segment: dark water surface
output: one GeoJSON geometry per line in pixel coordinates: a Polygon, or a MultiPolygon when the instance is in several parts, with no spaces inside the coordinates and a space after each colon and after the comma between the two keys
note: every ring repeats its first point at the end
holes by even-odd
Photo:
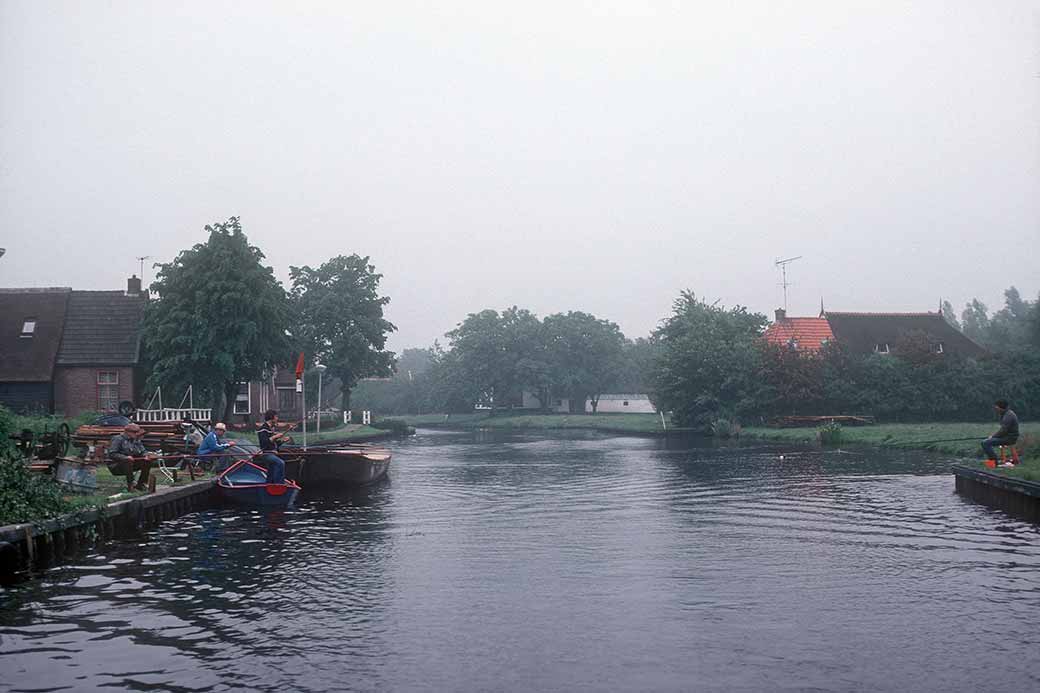
{"type": "Polygon", "coordinates": [[[131,540],[107,543],[71,562],[0,593],[0,689],[9,690],[525,690],[948,690],[1028,691],[1040,689],[1040,535],[1037,528],[955,496],[946,458],[872,451],[826,452],[768,445],[716,448],[700,443],[577,435],[546,440],[523,436],[425,433],[396,446],[390,482],[352,496],[305,497],[295,511],[269,514],[227,509],[190,514],[131,540]]]}

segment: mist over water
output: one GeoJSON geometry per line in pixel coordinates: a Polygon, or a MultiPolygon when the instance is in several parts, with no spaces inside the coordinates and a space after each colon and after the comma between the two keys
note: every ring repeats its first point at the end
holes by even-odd
{"type": "Polygon", "coordinates": [[[1039,684],[1031,663],[1040,639],[1034,624],[1040,601],[1040,535],[1037,528],[956,496],[945,458],[913,452],[829,451],[767,445],[712,446],[696,439],[667,441],[568,434],[546,440],[521,434],[424,432],[396,447],[390,482],[346,496],[305,497],[294,511],[266,514],[242,509],[213,509],[170,521],[138,537],[110,542],[0,594],[0,690],[82,690],[108,686],[146,690],[629,690],[821,688],[831,690],[1031,690],[1039,684]]]}

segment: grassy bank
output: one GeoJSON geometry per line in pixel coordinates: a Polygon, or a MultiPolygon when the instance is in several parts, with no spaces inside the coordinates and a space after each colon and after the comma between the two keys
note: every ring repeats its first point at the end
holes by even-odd
{"type": "MultiPolygon", "coordinates": [[[[307,442],[309,446],[322,442],[335,442],[357,440],[364,440],[385,434],[385,430],[380,429],[369,426],[341,426],[330,429],[323,428],[319,436],[309,425],[307,436],[307,442]]],[[[251,431],[228,431],[226,438],[232,440],[241,440],[256,445],[258,442],[256,433],[251,431]]],[[[303,436],[301,430],[297,429],[290,432],[296,444],[302,444],[303,436]]]]}
{"type": "Polygon", "coordinates": [[[663,432],[660,415],[654,414],[613,414],[538,414],[500,413],[493,416],[486,413],[468,414],[434,414],[393,418],[413,427],[463,429],[514,429],[547,430],[583,429],[617,433],[648,434],[659,434],[663,432]]]}
{"type": "MultiPolygon", "coordinates": [[[[986,423],[937,423],[915,424],[886,424],[858,427],[842,427],[841,432],[842,444],[863,444],[889,448],[929,450],[977,460],[978,466],[983,467],[983,455],[979,442],[998,429],[996,422],[986,423]],[[970,438],[961,442],[947,439],[970,438]]],[[[1018,446],[1024,457],[1023,464],[1018,468],[996,470],[1002,473],[1032,480],[1040,480],[1040,423],[1021,424],[1022,436],[1018,446]]],[[[788,428],[782,429],[759,427],[743,428],[742,437],[797,443],[817,442],[817,430],[813,428],[788,428]]]]}

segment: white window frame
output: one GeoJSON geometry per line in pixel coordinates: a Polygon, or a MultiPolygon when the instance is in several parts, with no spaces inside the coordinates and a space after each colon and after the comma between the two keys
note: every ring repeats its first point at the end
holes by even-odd
{"type": "Polygon", "coordinates": [[[943,354],[944,352],[944,346],[943,342],[938,342],[936,346],[935,353],[938,354],[943,354]]]}
{"type": "Polygon", "coordinates": [[[875,353],[882,354],[890,354],[890,348],[888,343],[877,343],[874,349],[875,353]]]}
{"type": "Polygon", "coordinates": [[[99,411],[117,411],[119,402],[119,374],[118,370],[113,371],[107,370],[97,370],[96,375],[97,401],[99,411]],[[102,388],[114,388],[115,396],[111,400],[114,406],[110,407],[104,406],[108,401],[103,402],[102,397],[102,388]],[[103,379],[102,374],[114,376],[114,380],[103,379]]]}
{"type": "Polygon", "coordinates": [[[242,396],[242,392],[237,392],[233,407],[233,414],[238,415],[251,415],[251,404],[252,398],[251,387],[252,383],[248,381],[243,383],[239,383],[239,388],[243,384],[247,385],[247,390],[245,394],[245,400],[240,399],[242,396]],[[245,404],[245,410],[240,410],[239,406],[243,401],[245,404]]]}
{"type": "Polygon", "coordinates": [[[31,338],[34,336],[37,323],[37,318],[33,317],[25,317],[20,335],[21,338],[31,338]]]}

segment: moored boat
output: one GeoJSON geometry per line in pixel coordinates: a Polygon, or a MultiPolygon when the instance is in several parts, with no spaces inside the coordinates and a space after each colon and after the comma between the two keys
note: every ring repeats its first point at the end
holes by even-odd
{"type": "Polygon", "coordinates": [[[241,459],[233,464],[218,477],[217,485],[223,498],[236,504],[272,507],[287,507],[292,504],[301,488],[295,481],[288,479],[282,484],[267,483],[266,469],[248,459],[241,459]]]}
{"type": "Polygon", "coordinates": [[[352,486],[371,484],[386,477],[392,456],[388,450],[377,448],[347,446],[343,447],[297,448],[283,448],[279,453],[286,462],[286,473],[308,484],[326,484],[352,486]]]}

